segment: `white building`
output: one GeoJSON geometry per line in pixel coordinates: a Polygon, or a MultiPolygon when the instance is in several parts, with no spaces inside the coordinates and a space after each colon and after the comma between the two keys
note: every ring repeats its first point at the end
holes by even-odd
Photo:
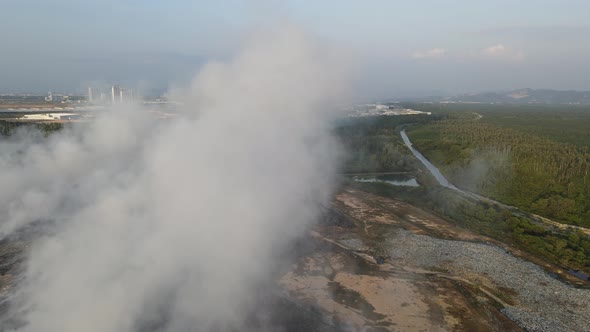
{"type": "Polygon", "coordinates": [[[113,104],[117,103],[117,99],[119,99],[121,94],[120,87],[117,85],[113,85],[111,88],[111,100],[112,104],[113,104]]]}
{"type": "Polygon", "coordinates": [[[69,96],[66,95],[54,94],[51,92],[50,93],[49,91],[48,96],[45,97],[45,101],[50,102],[64,102],[68,100],[69,96]]]}

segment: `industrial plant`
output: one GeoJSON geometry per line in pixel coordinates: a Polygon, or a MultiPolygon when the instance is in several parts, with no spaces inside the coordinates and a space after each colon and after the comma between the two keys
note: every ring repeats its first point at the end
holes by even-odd
{"type": "Polygon", "coordinates": [[[137,96],[134,90],[125,88],[118,85],[112,85],[109,90],[92,87],[88,87],[87,100],[89,103],[100,104],[117,104],[131,102],[135,100],[137,96]]]}

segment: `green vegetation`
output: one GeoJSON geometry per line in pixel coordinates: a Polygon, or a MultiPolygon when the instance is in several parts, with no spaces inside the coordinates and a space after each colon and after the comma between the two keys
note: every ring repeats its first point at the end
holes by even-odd
{"type": "Polygon", "coordinates": [[[562,230],[536,222],[534,217],[524,212],[476,201],[451,190],[436,185],[404,145],[397,133],[402,126],[407,126],[407,131],[415,147],[434,163],[456,185],[512,206],[562,222],[590,227],[590,145],[577,141],[575,137],[590,137],[590,107],[511,105],[420,104],[407,107],[436,113],[432,116],[363,118],[351,121],[338,128],[336,132],[349,150],[350,158],[344,170],[352,172],[414,171],[422,186],[417,188],[392,186],[384,183],[365,183],[349,182],[349,186],[388,197],[399,199],[433,212],[463,227],[505,242],[558,265],[590,273],[590,238],[580,231],[562,230]]]}
{"type": "Polygon", "coordinates": [[[590,238],[580,231],[569,230],[563,231],[550,230],[539,224],[534,223],[528,217],[497,206],[475,201],[467,198],[456,191],[440,187],[433,188],[424,186],[413,188],[393,186],[381,183],[364,183],[350,182],[349,186],[386,197],[393,197],[433,212],[449,220],[462,227],[493,238],[534,254],[548,261],[558,265],[590,273],[590,238]]]}
{"type": "Polygon", "coordinates": [[[508,128],[546,138],[556,142],[567,143],[584,147],[590,146],[590,105],[525,105],[485,104],[405,104],[406,107],[437,113],[447,118],[471,120],[476,119],[475,112],[483,117],[479,121],[504,128],[508,128]]]}
{"type": "Polygon", "coordinates": [[[54,132],[61,130],[65,126],[60,123],[34,123],[14,122],[0,121],[0,136],[9,136],[14,133],[17,129],[22,128],[33,128],[38,130],[46,136],[54,132]]]}
{"type": "Polygon", "coordinates": [[[343,172],[348,173],[394,172],[403,172],[414,171],[420,167],[419,162],[411,155],[401,139],[397,134],[397,127],[404,124],[417,123],[425,123],[431,119],[425,115],[416,115],[412,116],[394,116],[359,118],[349,119],[336,129],[336,133],[348,152],[348,159],[343,172]]]}
{"type": "MultiPolygon", "coordinates": [[[[575,112],[571,115],[573,119],[583,118],[583,120],[571,120],[563,109],[557,118],[554,113],[541,108],[536,118],[532,116],[528,104],[522,114],[512,105],[496,114],[492,111],[484,108],[484,112],[473,105],[468,110],[448,112],[446,119],[410,128],[408,133],[415,147],[437,166],[456,186],[490,197],[507,204],[565,223],[590,227],[590,147],[566,142],[572,138],[565,134],[555,138],[558,128],[566,132],[572,121],[587,122],[590,126],[590,108],[587,113],[575,112]],[[517,129],[528,121],[532,123],[529,129],[517,129]],[[544,129],[550,120],[553,125],[553,132],[544,129]],[[472,111],[484,116],[478,121],[472,111]],[[508,118],[516,118],[520,120],[511,122],[508,118]],[[507,115],[509,111],[513,112],[512,116],[507,115]]],[[[575,130],[590,135],[590,127],[578,126],[575,130]]]]}
{"type": "Polygon", "coordinates": [[[36,123],[36,128],[43,132],[46,136],[54,132],[56,132],[62,129],[63,129],[64,125],[60,123],[38,123],[37,125],[36,123]]]}

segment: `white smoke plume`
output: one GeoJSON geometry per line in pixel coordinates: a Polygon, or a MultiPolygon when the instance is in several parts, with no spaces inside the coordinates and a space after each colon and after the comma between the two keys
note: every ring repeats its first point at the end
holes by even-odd
{"type": "Polygon", "coordinates": [[[13,302],[18,304],[22,323],[17,331],[71,332],[148,331],[195,331],[240,329],[257,284],[265,280],[276,262],[276,254],[291,240],[301,235],[318,216],[318,205],[329,200],[339,156],[338,147],[329,133],[325,107],[341,92],[343,76],[338,63],[296,28],[291,27],[257,35],[231,62],[207,64],[189,88],[175,96],[185,104],[177,117],[167,120],[152,119],[140,106],[116,108],[89,124],[60,132],[48,139],[23,143],[24,138],[2,143],[0,209],[0,231],[4,236],[34,221],[53,220],[53,230],[33,243],[22,282],[13,302]]]}

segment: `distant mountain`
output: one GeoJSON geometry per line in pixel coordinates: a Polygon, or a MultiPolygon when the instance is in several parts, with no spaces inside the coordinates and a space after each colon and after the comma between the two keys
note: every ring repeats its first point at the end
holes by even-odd
{"type": "Polygon", "coordinates": [[[530,89],[526,88],[503,92],[493,92],[485,93],[467,94],[450,97],[439,97],[427,98],[427,101],[454,103],[502,103],[525,104],[590,104],[590,91],[564,91],[544,89],[530,89]]]}

